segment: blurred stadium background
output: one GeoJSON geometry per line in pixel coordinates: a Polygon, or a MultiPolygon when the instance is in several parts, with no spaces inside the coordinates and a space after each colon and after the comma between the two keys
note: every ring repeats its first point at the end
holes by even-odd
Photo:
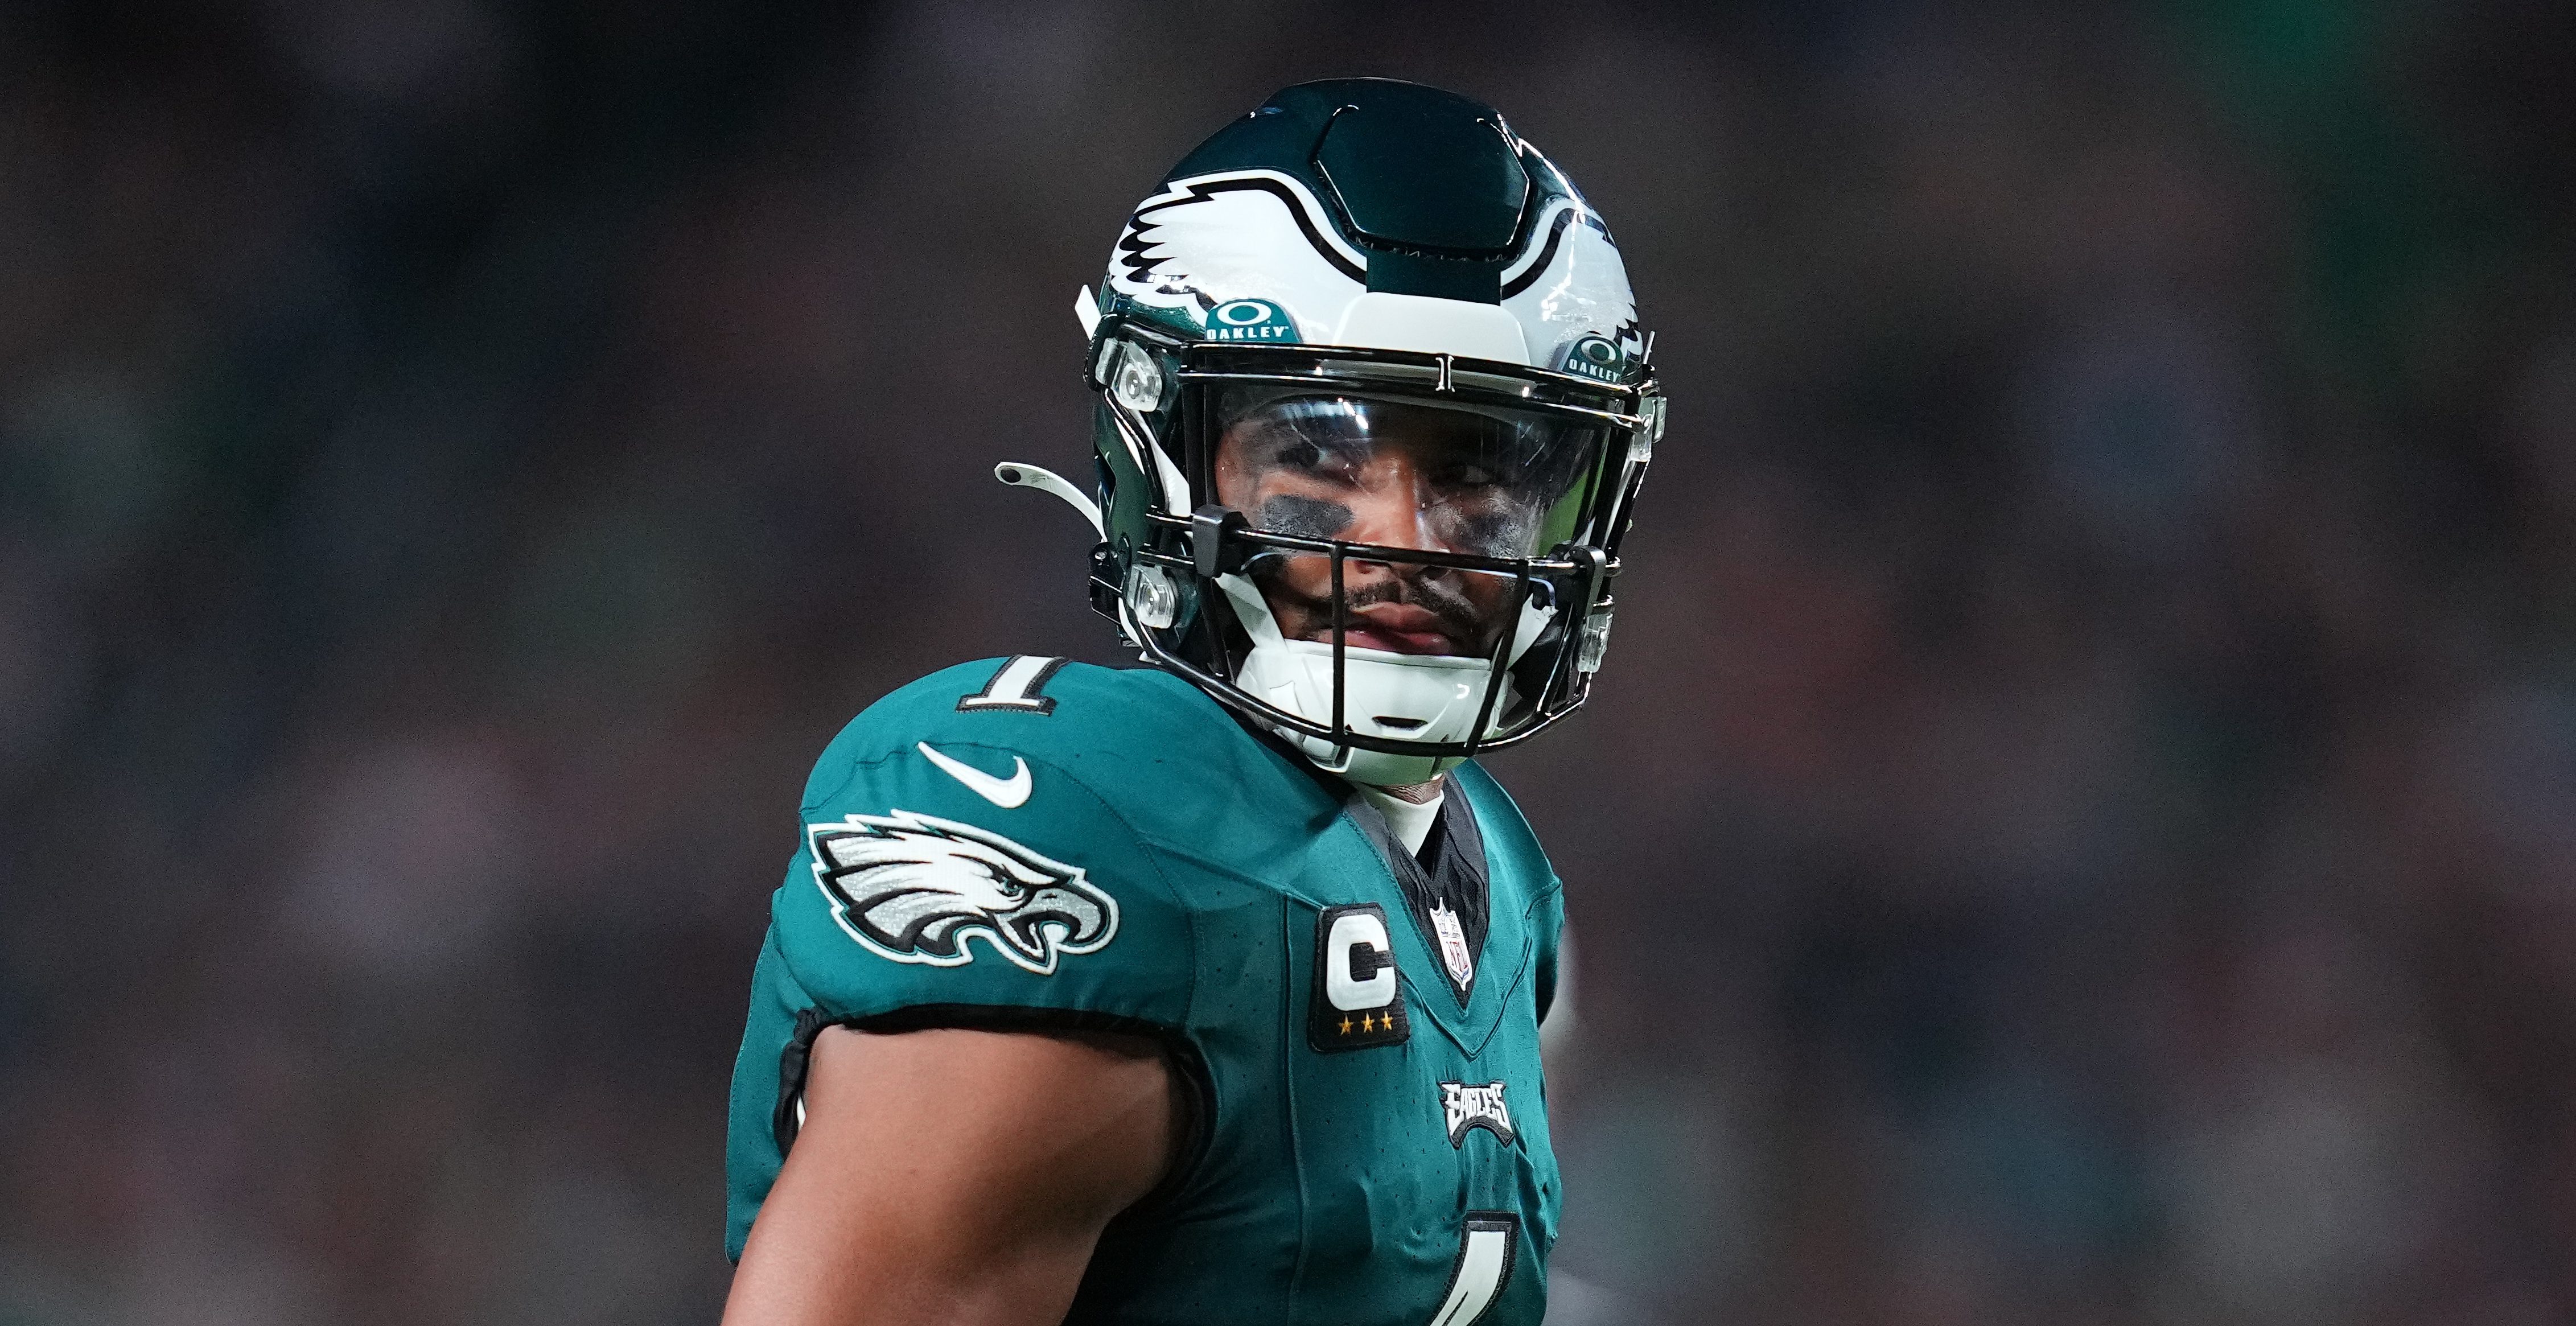
{"type": "Polygon", "coordinates": [[[1086,416],[1070,302],[1158,171],[1279,84],[1361,71],[1414,77],[1494,100],[1588,190],[1621,237],[1675,399],[1600,700],[1556,737],[1499,761],[1571,881],[1580,1016],[1552,1082],[1569,1186],[1562,1322],[2548,1324],[2576,1319],[2576,127],[2571,10],[2551,0],[2177,0],[2144,6],[1311,4],[789,6],[463,0],[51,0],[0,13],[0,1323],[705,1323],[719,1308],[722,1098],[751,962],[809,759],[850,713],[927,668],[1016,650],[1117,658],[1080,596],[1083,538],[1066,512],[987,477],[1002,457],[1080,472],[1086,416]]]}

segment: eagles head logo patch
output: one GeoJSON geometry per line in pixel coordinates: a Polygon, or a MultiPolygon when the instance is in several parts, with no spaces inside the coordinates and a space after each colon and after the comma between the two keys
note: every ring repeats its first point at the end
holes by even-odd
{"type": "Polygon", "coordinates": [[[896,809],[884,816],[851,814],[843,822],[808,825],[814,874],[842,929],[871,952],[901,962],[957,967],[974,959],[967,941],[981,936],[994,952],[1031,973],[1051,976],[1063,955],[1094,952],[1115,938],[1119,917],[1116,900],[1086,880],[1084,871],[975,826],[896,809]]]}

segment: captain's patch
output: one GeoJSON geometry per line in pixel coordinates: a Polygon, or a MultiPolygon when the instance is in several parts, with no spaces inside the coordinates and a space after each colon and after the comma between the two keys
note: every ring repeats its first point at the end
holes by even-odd
{"type": "Polygon", "coordinates": [[[1508,1146],[1517,1139],[1504,1098],[1505,1083],[1500,1081],[1480,1085],[1445,1081],[1439,1084],[1449,1140],[1454,1147],[1462,1147],[1467,1133],[1478,1128],[1486,1129],[1508,1146]]]}
{"type": "Polygon", "coordinates": [[[1410,1029],[1384,909],[1373,903],[1328,907],[1318,919],[1314,985],[1310,996],[1309,1043],[1316,1051],[1330,1053],[1403,1043],[1410,1029]]]}
{"type": "Polygon", "coordinates": [[[1112,941],[1120,919],[1115,898],[1088,882],[1081,868],[1049,858],[1003,836],[966,824],[897,809],[884,816],[851,814],[843,822],[808,825],[814,875],[843,931],[867,949],[894,961],[942,966],[964,965],[975,956],[968,941],[981,937],[993,952],[1033,974],[1052,975],[1062,956],[1094,952],[1112,941]]]}

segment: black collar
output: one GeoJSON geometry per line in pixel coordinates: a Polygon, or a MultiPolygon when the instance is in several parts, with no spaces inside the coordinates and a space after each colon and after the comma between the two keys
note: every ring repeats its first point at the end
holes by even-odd
{"type": "Polygon", "coordinates": [[[1453,777],[1444,785],[1441,811],[1417,856],[1396,839],[1382,812],[1365,796],[1352,790],[1344,805],[1379,851],[1402,893],[1425,945],[1441,964],[1442,972],[1463,1010],[1483,969],[1484,942],[1489,928],[1489,872],[1480,829],[1464,793],[1453,777]],[[1442,937],[1442,916],[1456,927],[1464,955],[1455,955],[1442,937]],[[1465,979],[1460,979],[1456,962],[1463,956],[1465,979]]]}
{"type": "Polygon", "coordinates": [[[1343,805],[1378,850],[1406,900],[1418,932],[1435,959],[1463,1011],[1484,967],[1484,948],[1490,921],[1488,864],[1475,814],[1457,779],[1444,774],[1443,807],[1418,857],[1397,840],[1382,813],[1351,782],[1317,767],[1299,749],[1264,724],[1222,703],[1217,706],[1247,734],[1271,749],[1343,805]],[[1457,923],[1467,959],[1467,979],[1459,982],[1442,941],[1435,904],[1457,923]]]}

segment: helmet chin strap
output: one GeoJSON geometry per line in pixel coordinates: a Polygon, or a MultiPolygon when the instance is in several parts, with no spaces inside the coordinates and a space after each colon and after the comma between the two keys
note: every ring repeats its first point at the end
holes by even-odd
{"type": "Polygon", "coordinates": [[[1217,577],[1217,581],[1256,648],[1284,645],[1284,637],[1264,596],[1246,576],[1238,573],[1228,573],[1217,577]]]}
{"type": "MultiPolygon", "coordinates": [[[[1484,658],[1406,654],[1347,646],[1342,650],[1343,722],[1353,729],[1396,739],[1465,740],[1491,678],[1491,662],[1484,658]]],[[[1231,573],[1215,578],[1253,644],[1238,672],[1237,684],[1257,698],[1320,724],[1333,721],[1331,643],[1286,640],[1264,595],[1246,575],[1231,573]]],[[[1377,787],[1429,783],[1464,757],[1399,754],[1342,745],[1282,727],[1278,731],[1321,769],[1377,787]]],[[[1516,662],[1552,621],[1555,610],[1524,603],[1510,656],[1516,662]]],[[[1509,678],[1495,712],[1507,711],[1512,701],[1509,678]]]]}

